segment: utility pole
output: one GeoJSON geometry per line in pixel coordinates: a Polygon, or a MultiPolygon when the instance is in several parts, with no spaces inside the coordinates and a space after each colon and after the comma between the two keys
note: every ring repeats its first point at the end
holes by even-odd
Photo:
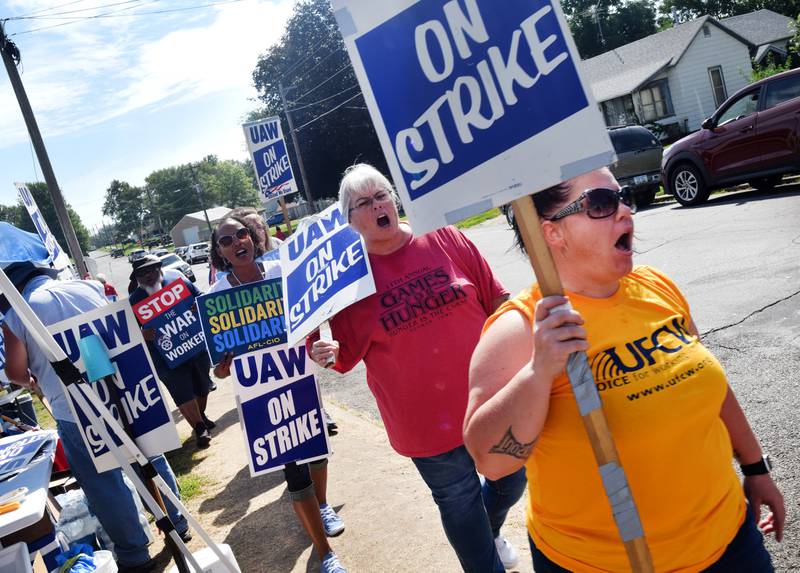
{"type": "Polygon", "coordinates": [[[210,237],[213,232],[212,226],[209,219],[206,208],[204,200],[201,186],[196,177],[195,171],[192,163],[189,163],[189,167],[192,177],[194,184],[194,188],[197,194],[207,225],[210,237]]]}
{"type": "Polygon", "coordinates": [[[297,160],[302,180],[304,193],[306,200],[313,209],[313,203],[303,162],[296,136],[290,111],[289,111],[285,95],[286,92],[281,81],[278,85],[283,107],[283,108],[287,121],[292,140],[293,146],[297,160]]]}
{"type": "Polygon", "coordinates": [[[0,52],[23,116],[54,206],[55,211],[66,240],[69,251],[76,263],[79,276],[83,277],[89,272],[74,229],[68,215],[67,209],[53,170],[32,109],[16,67],[20,60],[20,55],[18,49],[14,43],[6,37],[2,21],[0,21],[0,52]]]}

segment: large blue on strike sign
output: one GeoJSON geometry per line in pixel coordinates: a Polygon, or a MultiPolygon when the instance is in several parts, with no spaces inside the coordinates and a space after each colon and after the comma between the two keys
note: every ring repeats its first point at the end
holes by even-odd
{"type": "Polygon", "coordinates": [[[415,234],[428,232],[612,162],[613,154],[604,123],[578,68],[579,60],[559,5],[555,0],[386,0],[332,0],[336,17],[392,174],[415,234]]]}
{"type": "Polygon", "coordinates": [[[574,62],[569,57],[566,42],[550,3],[542,0],[504,0],[499,7],[496,0],[476,0],[471,12],[462,8],[442,10],[440,2],[420,1],[357,39],[356,43],[390,139],[393,143],[411,199],[417,198],[570,116],[588,105],[574,62]]]}

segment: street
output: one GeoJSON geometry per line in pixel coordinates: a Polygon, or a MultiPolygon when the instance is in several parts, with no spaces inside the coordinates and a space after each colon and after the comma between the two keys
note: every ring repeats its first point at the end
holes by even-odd
{"type": "MultiPolygon", "coordinates": [[[[683,291],[693,310],[693,315],[707,345],[723,363],[732,386],[754,430],[775,465],[773,474],[785,497],[788,516],[784,543],[778,544],[770,537],[767,543],[778,571],[800,571],[799,537],[800,497],[800,378],[797,369],[800,359],[800,282],[797,268],[800,256],[800,185],[784,186],[769,194],[748,191],[716,196],[699,208],[685,209],[674,203],[650,207],[634,216],[636,228],[635,263],[652,265],[666,272],[683,291]]],[[[528,262],[514,247],[512,234],[502,216],[464,232],[477,245],[512,295],[534,280],[528,262]]],[[[320,375],[324,398],[361,416],[378,419],[377,409],[364,381],[363,364],[345,376],[326,371],[320,375]]],[[[127,260],[95,255],[100,269],[122,293],[126,289],[130,267],[127,260]]],[[[193,265],[201,290],[207,286],[207,264],[193,265]]]]}

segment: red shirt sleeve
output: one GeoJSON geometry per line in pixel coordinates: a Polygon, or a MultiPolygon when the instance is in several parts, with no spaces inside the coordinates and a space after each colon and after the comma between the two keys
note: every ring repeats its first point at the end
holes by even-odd
{"type": "Polygon", "coordinates": [[[496,277],[488,263],[474,244],[462,233],[454,227],[450,226],[440,230],[441,236],[455,248],[447,248],[449,256],[455,260],[477,288],[480,302],[489,317],[494,311],[493,303],[497,298],[510,293],[496,277]]]}

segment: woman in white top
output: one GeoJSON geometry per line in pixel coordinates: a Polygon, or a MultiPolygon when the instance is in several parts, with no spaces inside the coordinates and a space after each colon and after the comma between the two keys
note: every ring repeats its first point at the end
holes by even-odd
{"type": "MultiPolygon", "coordinates": [[[[310,464],[288,463],[283,470],[294,509],[310,538],[321,561],[321,573],[346,573],[330,546],[326,536],[336,536],[344,531],[344,523],[326,501],[327,471],[327,458],[310,464]]],[[[257,232],[249,222],[242,218],[230,216],[221,221],[212,234],[210,249],[211,262],[214,267],[226,272],[210,289],[211,294],[244,284],[282,276],[279,261],[257,261],[263,252],[258,240],[257,232]]],[[[215,377],[224,378],[229,376],[234,355],[228,352],[214,370],[215,377]]]]}

